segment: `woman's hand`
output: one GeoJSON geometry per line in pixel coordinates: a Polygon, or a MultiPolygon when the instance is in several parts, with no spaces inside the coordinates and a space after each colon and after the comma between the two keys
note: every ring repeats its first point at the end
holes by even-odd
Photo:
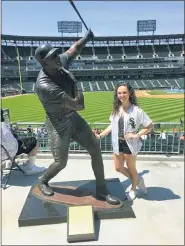
{"type": "Polygon", "coordinates": [[[139,139],[140,137],[138,134],[129,132],[125,134],[124,137],[126,139],[139,139]]]}
{"type": "Polygon", "coordinates": [[[102,138],[99,136],[101,135],[94,132],[95,135],[97,139],[98,139],[102,138]]]}

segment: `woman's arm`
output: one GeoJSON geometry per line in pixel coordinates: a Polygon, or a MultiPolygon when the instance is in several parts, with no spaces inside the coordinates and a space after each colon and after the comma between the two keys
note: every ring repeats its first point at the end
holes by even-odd
{"type": "Polygon", "coordinates": [[[99,134],[95,134],[98,139],[102,138],[108,135],[112,130],[112,125],[110,124],[103,132],[99,134]]]}
{"type": "Polygon", "coordinates": [[[153,124],[152,123],[150,124],[146,127],[145,127],[142,129],[137,133],[133,133],[129,132],[124,135],[124,138],[127,139],[138,139],[142,136],[145,135],[151,131],[153,127],[153,124]]]}
{"type": "Polygon", "coordinates": [[[153,124],[152,123],[150,124],[146,127],[145,127],[142,129],[137,133],[138,137],[140,137],[149,133],[153,128],[153,124]]]}

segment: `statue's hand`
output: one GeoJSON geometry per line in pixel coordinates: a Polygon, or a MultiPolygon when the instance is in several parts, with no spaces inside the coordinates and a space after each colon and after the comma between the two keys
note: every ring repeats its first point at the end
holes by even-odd
{"type": "Polygon", "coordinates": [[[92,40],[94,37],[94,35],[91,29],[88,29],[88,30],[85,35],[85,39],[88,41],[92,40]]]}

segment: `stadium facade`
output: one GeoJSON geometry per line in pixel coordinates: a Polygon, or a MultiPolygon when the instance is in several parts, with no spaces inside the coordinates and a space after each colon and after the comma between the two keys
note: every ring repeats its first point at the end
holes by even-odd
{"type": "MultiPolygon", "coordinates": [[[[129,82],[136,90],[169,89],[184,90],[184,46],[185,34],[172,34],[170,35],[130,36],[102,37],[95,37],[94,41],[88,43],[79,56],[75,59],[70,68],[78,81],[83,91],[110,91],[114,90],[116,84],[123,82],[129,82]]],[[[43,37],[25,36],[1,35],[1,45],[2,43],[1,56],[2,67],[1,76],[2,86],[1,95],[6,96],[12,94],[27,93],[33,93],[36,80],[41,67],[34,57],[35,50],[41,43],[50,43],[54,47],[58,47],[63,52],[70,48],[73,43],[80,38],[74,37],[43,37]]],[[[179,126],[179,136],[167,131],[164,139],[159,137],[161,124],[156,123],[154,129],[157,133],[152,134],[142,141],[144,142],[141,152],[148,153],[173,153],[180,154],[184,153],[184,141],[179,138],[181,135],[181,124],[175,124],[179,126]]],[[[41,127],[35,122],[32,127],[36,126],[36,130],[41,136],[36,133],[40,151],[49,151],[48,142],[48,136],[45,127],[41,123],[41,127]]],[[[110,153],[112,149],[110,137],[108,136],[100,142],[102,152],[106,152],[110,153]]],[[[70,151],[79,152],[85,151],[80,145],[75,142],[71,142],[70,151]]],[[[26,137],[18,126],[19,138],[26,137]]],[[[166,129],[170,126],[163,122],[162,126],[166,129]]],[[[102,125],[94,124],[100,130],[102,125]]],[[[25,122],[21,123],[19,121],[19,126],[25,125],[25,122]]],[[[30,134],[30,130],[26,129],[27,134],[30,134]]]]}
{"type": "MultiPolygon", "coordinates": [[[[130,82],[136,90],[150,89],[184,89],[184,46],[185,34],[171,34],[169,35],[128,36],[95,37],[94,42],[89,42],[72,64],[70,68],[77,79],[83,91],[110,91],[114,89],[116,84],[122,82],[130,82]]],[[[74,37],[52,37],[1,35],[1,55],[2,69],[1,73],[2,89],[2,97],[13,91],[20,92],[21,85],[25,92],[33,92],[36,79],[41,68],[39,63],[34,58],[34,53],[36,48],[43,43],[49,43],[56,47],[60,48],[63,52],[70,48],[73,43],[80,38],[74,37]]]]}

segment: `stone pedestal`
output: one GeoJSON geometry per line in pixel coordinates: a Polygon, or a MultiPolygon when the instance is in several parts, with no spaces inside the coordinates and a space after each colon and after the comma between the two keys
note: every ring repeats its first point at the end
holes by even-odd
{"type": "Polygon", "coordinates": [[[20,227],[25,226],[29,226],[50,224],[63,223],[67,222],[67,209],[69,205],[89,205],[89,204],[93,206],[95,219],[104,219],[127,218],[135,218],[135,215],[132,209],[131,204],[127,199],[126,201],[126,195],[122,186],[119,179],[106,179],[108,190],[115,196],[119,198],[122,202],[121,206],[119,205],[111,205],[104,201],[97,200],[95,196],[96,192],[95,180],[90,180],[72,181],[62,182],[50,183],[50,185],[54,191],[54,196],[46,196],[41,193],[37,185],[33,185],[30,190],[18,220],[18,224],[20,227]]]}

